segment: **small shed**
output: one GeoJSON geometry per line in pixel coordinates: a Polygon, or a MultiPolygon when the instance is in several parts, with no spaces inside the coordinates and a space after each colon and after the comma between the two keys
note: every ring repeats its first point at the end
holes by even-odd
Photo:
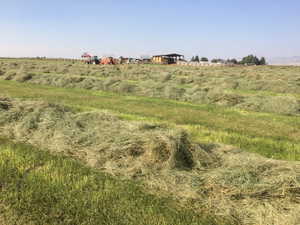
{"type": "Polygon", "coordinates": [[[179,54],[174,53],[172,54],[160,55],[156,55],[152,57],[152,61],[153,63],[164,64],[175,64],[179,61],[180,61],[184,60],[184,56],[179,54]]]}

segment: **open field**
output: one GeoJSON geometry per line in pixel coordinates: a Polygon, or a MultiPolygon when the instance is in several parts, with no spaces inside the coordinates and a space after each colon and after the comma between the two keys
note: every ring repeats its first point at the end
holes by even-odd
{"type": "MultiPolygon", "coordinates": [[[[300,189],[299,184],[300,164],[296,162],[269,160],[256,154],[248,153],[233,147],[216,144],[202,144],[192,143],[187,133],[178,128],[165,125],[121,120],[117,117],[107,112],[96,111],[88,112],[75,112],[66,107],[39,101],[24,101],[2,98],[0,102],[0,124],[1,128],[0,135],[17,141],[29,143],[42,149],[48,149],[51,153],[63,155],[77,160],[89,166],[113,175],[121,179],[129,179],[141,182],[147,191],[158,196],[164,196],[174,199],[183,206],[188,207],[202,215],[214,215],[218,217],[226,218],[233,224],[260,224],[279,224],[283,220],[288,224],[297,224],[300,207],[299,200],[300,189]]],[[[28,160],[24,159],[25,163],[21,168],[27,168],[28,160]]],[[[8,159],[4,159],[4,167],[8,159]]],[[[4,174],[10,174],[8,169],[4,174]]]]}
{"type": "MultiPolygon", "coordinates": [[[[83,218],[92,218],[90,224],[100,218],[107,219],[96,204],[104,205],[106,201],[114,200],[112,206],[107,208],[108,222],[102,224],[120,224],[121,219],[133,224],[139,224],[138,215],[142,214],[145,221],[151,218],[152,224],[221,224],[220,219],[226,224],[298,225],[300,212],[300,134],[299,87],[300,67],[244,67],[200,68],[147,65],[105,66],[83,65],[76,62],[25,60],[1,60],[0,65],[0,136],[10,140],[2,140],[0,144],[0,174],[5,186],[0,182],[1,191],[7,191],[12,198],[0,198],[0,211],[7,208],[6,220],[11,213],[17,212],[17,219],[22,218],[30,224],[41,224],[49,218],[51,224],[82,224],[83,218]],[[29,194],[42,187],[49,191],[49,199],[45,199],[50,205],[56,204],[69,212],[64,217],[41,204],[41,211],[33,211],[32,204],[36,204],[35,198],[29,194]],[[88,204],[87,210],[70,220],[82,205],[88,204]],[[102,185],[103,178],[110,186],[111,192],[102,185]],[[16,195],[20,185],[28,188],[16,195]],[[85,192],[92,186],[92,191],[85,200],[85,192]],[[53,195],[58,187],[62,190],[58,196],[53,195]],[[78,194],[78,202],[74,202],[73,194],[78,194]],[[133,209],[128,214],[124,213],[125,208],[133,209]],[[146,210],[134,212],[135,207],[146,210]],[[12,144],[11,141],[31,144],[12,144]],[[59,202],[48,202],[57,197],[59,202]],[[53,217],[43,216],[53,213],[53,217]],[[28,202],[23,197],[29,196],[28,202]],[[27,208],[22,208],[24,201],[27,208]],[[161,203],[165,210],[160,209],[161,203]],[[66,207],[74,204],[73,208],[66,207]],[[13,176],[6,176],[11,172],[13,176]]],[[[37,200],[43,197],[43,193],[39,192],[37,200]]]]}
{"type": "Polygon", "coordinates": [[[198,104],[213,104],[247,110],[263,112],[269,112],[283,114],[300,114],[300,67],[279,67],[274,66],[256,67],[222,67],[214,68],[200,67],[200,68],[176,66],[146,65],[125,65],[113,66],[85,65],[77,61],[47,61],[21,60],[17,61],[5,60],[0,61],[0,78],[7,80],[16,80],[22,82],[28,82],[38,84],[51,85],[61,87],[81,88],[131,94],[140,96],[155,97],[171,99],[190,102],[198,104]]]}
{"type": "Polygon", "coordinates": [[[155,98],[151,98],[132,96],[124,96],[107,92],[103,92],[80,89],[74,89],[58,88],[40,85],[35,85],[10,81],[0,81],[0,87],[4,95],[20,98],[38,100],[43,100],[54,103],[59,103],[70,106],[81,111],[89,111],[103,109],[111,111],[118,114],[122,118],[130,120],[135,120],[163,122],[183,127],[190,131],[194,141],[203,143],[213,143],[218,142],[233,145],[241,148],[241,149],[259,153],[270,158],[292,160],[300,160],[300,117],[296,116],[288,116],[268,113],[257,113],[244,111],[211,105],[197,105],[155,98]]]}

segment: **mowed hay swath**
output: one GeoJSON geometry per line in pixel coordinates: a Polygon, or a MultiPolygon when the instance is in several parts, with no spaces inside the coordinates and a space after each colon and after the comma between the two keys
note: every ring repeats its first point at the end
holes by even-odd
{"type": "Polygon", "coordinates": [[[141,65],[128,65],[110,66],[86,65],[78,63],[53,62],[41,61],[16,61],[4,61],[0,66],[1,72],[0,79],[11,80],[16,80],[22,82],[28,82],[36,84],[52,85],[57,87],[80,88],[105,91],[142,96],[165,98],[201,104],[211,104],[247,110],[262,112],[267,112],[290,115],[299,115],[300,111],[300,91],[299,84],[300,74],[299,67],[235,67],[213,68],[194,68],[175,66],[141,65]]]}
{"type": "Polygon", "coordinates": [[[149,168],[153,169],[176,168],[191,168],[193,165],[190,152],[190,146],[184,131],[168,129],[163,126],[148,125],[141,123],[131,123],[123,121],[112,115],[106,112],[96,112],[80,113],[76,114],[66,107],[41,102],[31,101],[24,102],[14,101],[4,97],[0,103],[1,111],[0,123],[2,126],[1,135],[48,149],[57,152],[62,152],[68,155],[70,154],[88,163],[89,165],[97,167],[106,167],[112,170],[128,169],[128,174],[138,172],[142,169],[149,168]]]}
{"type": "Polygon", "coordinates": [[[101,109],[112,111],[124,119],[129,120],[154,121],[167,122],[165,123],[182,126],[191,133],[194,141],[204,142],[223,143],[233,145],[247,151],[256,152],[270,158],[290,160],[300,160],[300,153],[300,117],[283,115],[252,112],[211,105],[199,105],[164,99],[144,97],[119,95],[108,92],[103,92],[81,89],[67,88],[58,88],[49,86],[24,83],[20,83],[13,81],[0,81],[0,87],[7,96],[36,100],[43,100],[48,102],[64,104],[81,111],[88,111],[101,109]]]}
{"type": "Polygon", "coordinates": [[[52,156],[46,151],[42,151],[29,145],[18,143],[13,143],[5,139],[0,138],[0,182],[1,186],[0,193],[0,223],[7,225],[11,224],[18,225],[40,224],[63,225],[96,225],[101,224],[140,225],[142,221],[146,221],[150,225],[166,225],[170,224],[179,225],[191,224],[200,225],[221,225],[232,224],[225,218],[218,218],[198,213],[192,210],[183,208],[177,203],[169,198],[159,197],[146,193],[137,182],[117,179],[107,174],[85,166],[80,163],[58,154],[52,156]]]}
{"type": "Polygon", "coordinates": [[[107,112],[76,113],[68,108],[43,102],[14,100],[9,98],[1,98],[0,105],[0,117],[1,135],[20,141],[26,142],[53,152],[59,152],[79,160],[90,166],[118,176],[138,180],[145,184],[146,189],[153,193],[168,195],[179,200],[183,205],[187,204],[196,210],[208,212],[230,218],[240,224],[277,224],[298,225],[300,212],[300,162],[292,162],[278,161],[264,158],[258,155],[244,152],[236,148],[217,144],[193,144],[185,132],[165,125],[123,121],[107,112]]]}

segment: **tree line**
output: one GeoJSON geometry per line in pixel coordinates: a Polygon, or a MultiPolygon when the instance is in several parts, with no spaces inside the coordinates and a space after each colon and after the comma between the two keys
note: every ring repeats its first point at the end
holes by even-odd
{"type": "MultiPolygon", "coordinates": [[[[242,58],[242,60],[238,61],[238,60],[234,58],[225,60],[220,58],[216,58],[211,60],[212,63],[222,63],[231,64],[250,65],[266,65],[267,63],[265,57],[261,57],[260,60],[257,56],[253,55],[249,55],[247,56],[242,58]]],[[[209,59],[206,57],[193,56],[191,59],[191,62],[209,62],[209,59]]]]}

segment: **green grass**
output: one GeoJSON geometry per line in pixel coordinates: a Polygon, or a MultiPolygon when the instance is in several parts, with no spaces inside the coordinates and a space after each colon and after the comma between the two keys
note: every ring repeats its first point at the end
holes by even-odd
{"type": "Polygon", "coordinates": [[[203,142],[218,142],[233,145],[247,151],[255,152],[268,157],[277,159],[294,160],[300,160],[300,116],[287,116],[269,113],[248,112],[246,111],[222,107],[210,105],[200,105],[177,101],[146,97],[128,96],[99,91],[93,91],[82,89],[74,89],[58,88],[47,86],[13,82],[0,80],[0,85],[1,93],[14,97],[29,99],[38,99],[67,105],[82,111],[101,109],[109,110],[118,114],[125,119],[165,122],[174,125],[183,127],[190,131],[194,141],[203,142]]]}
{"type": "Polygon", "coordinates": [[[199,212],[195,212],[191,209],[184,209],[177,205],[173,200],[166,198],[158,197],[145,193],[139,185],[131,181],[119,180],[101,172],[88,168],[77,162],[59,155],[53,156],[45,151],[41,151],[28,145],[11,143],[4,139],[0,139],[0,222],[4,220],[6,225],[33,224],[39,225],[50,224],[75,225],[110,224],[119,225],[138,224],[174,225],[199,224],[207,225],[226,224],[208,216],[202,216],[199,212]]]}

